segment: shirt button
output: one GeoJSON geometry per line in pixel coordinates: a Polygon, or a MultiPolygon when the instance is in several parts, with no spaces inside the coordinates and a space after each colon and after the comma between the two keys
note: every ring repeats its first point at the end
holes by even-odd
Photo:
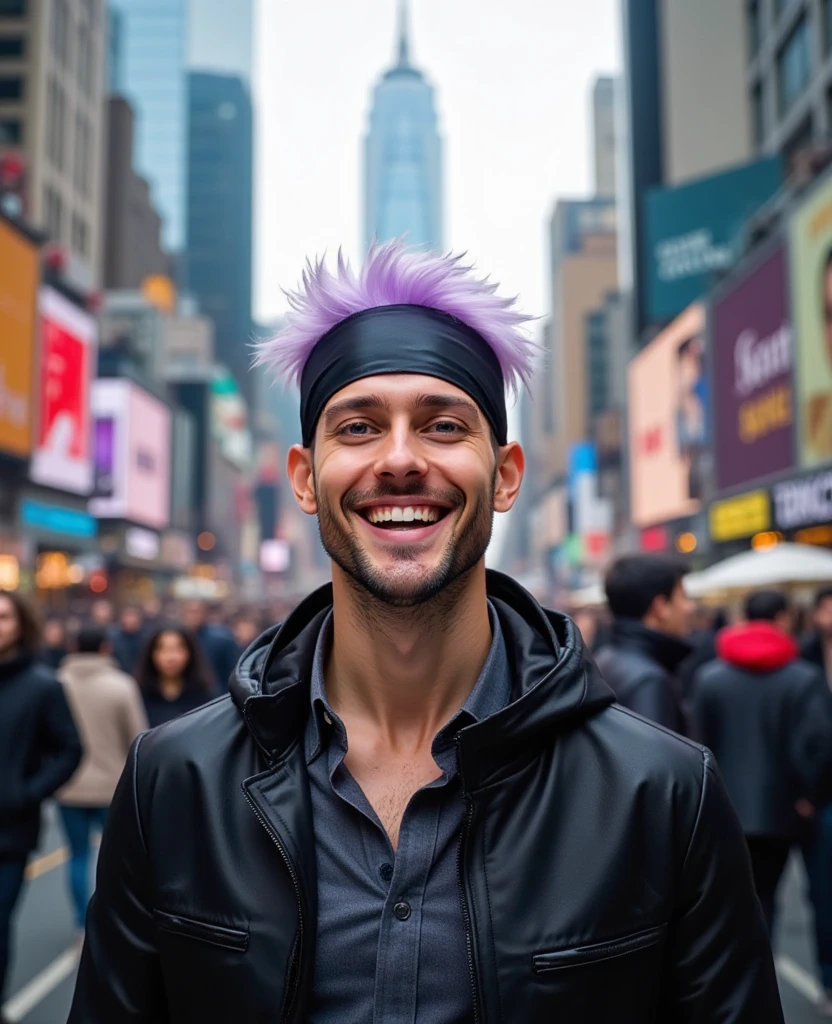
{"type": "Polygon", "coordinates": [[[380,866],[379,872],[381,877],[384,882],[389,883],[392,879],[394,873],[394,869],[392,865],[388,863],[385,863],[380,866]]]}
{"type": "Polygon", "coordinates": [[[393,913],[399,921],[405,921],[411,916],[411,908],[407,902],[399,901],[393,906],[393,913]]]}

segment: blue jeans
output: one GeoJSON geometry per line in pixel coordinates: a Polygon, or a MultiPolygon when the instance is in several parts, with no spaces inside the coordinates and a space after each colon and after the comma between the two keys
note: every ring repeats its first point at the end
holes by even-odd
{"type": "Polygon", "coordinates": [[[822,983],[826,989],[832,991],[832,803],[818,812],[812,835],[802,845],[804,863],[809,882],[809,893],[814,913],[814,925],[817,957],[822,983]]]}
{"type": "Polygon", "coordinates": [[[68,875],[70,890],[75,910],[76,926],[80,929],[84,928],[87,907],[90,895],[89,873],[91,841],[91,830],[94,826],[103,831],[108,813],[109,807],[84,807],[59,805],[64,829],[70,848],[70,855],[68,875]]]}
{"type": "Polygon", "coordinates": [[[0,859],[0,1006],[2,1006],[5,983],[11,949],[11,920],[23,886],[26,858],[21,859],[0,859]]]}

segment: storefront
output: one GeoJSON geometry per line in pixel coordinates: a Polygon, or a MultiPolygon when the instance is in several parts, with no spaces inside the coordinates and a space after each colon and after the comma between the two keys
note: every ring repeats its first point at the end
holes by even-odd
{"type": "Polygon", "coordinates": [[[71,588],[85,585],[98,566],[97,542],[98,538],[98,523],[86,509],[84,500],[67,496],[59,500],[43,492],[29,490],[22,495],[18,505],[17,533],[20,568],[20,585],[26,589],[34,589],[49,609],[65,608],[71,588]]]}

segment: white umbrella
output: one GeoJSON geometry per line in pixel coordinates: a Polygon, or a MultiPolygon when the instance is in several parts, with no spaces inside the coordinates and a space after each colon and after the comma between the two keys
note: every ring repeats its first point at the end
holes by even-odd
{"type": "Polygon", "coordinates": [[[685,591],[694,598],[717,591],[750,589],[755,587],[776,586],[804,583],[820,583],[832,581],[832,552],[815,546],[790,543],[782,543],[770,548],[745,552],[727,559],[699,573],[690,574],[685,580],[685,591]]]}

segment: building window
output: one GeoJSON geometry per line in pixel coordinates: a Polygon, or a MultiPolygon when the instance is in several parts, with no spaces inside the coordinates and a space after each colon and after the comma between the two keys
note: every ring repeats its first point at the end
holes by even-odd
{"type": "Polygon", "coordinates": [[[55,77],[50,79],[48,90],[47,115],[47,153],[54,166],[60,171],[64,168],[66,103],[65,92],[55,77]]]}
{"type": "Polygon", "coordinates": [[[93,74],[92,43],[89,23],[82,20],[79,24],[77,46],[77,78],[82,91],[88,98],[92,95],[93,74]]]}
{"type": "Polygon", "coordinates": [[[55,190],[47,186],[45,193],[45,226],[50,239],[56,242],[60,242],[62,237],[63,219],[63,211],[61,198],[55,190]]]}
{"type": "Polygon", "coordinates": [[[780,111],[783,115],[790,109],[806,88],[811,76],[811,43],[808,22],[805,17],[798,22],[778,56],[778,79],[780,111]]]}
{"type": "Polygon", "coordinates": [[[73,250],[83,257],[88,257],[89,231],[86,221],[79,214],[73,214],[72,220],[71,237],[71,243],[73,250]]]}
{"type": "Polygon", "coordinates": [[[51,43],[54,56],[61,64],[66,65],[68,54],[69,26],[69,13],[67,0],[53,0],[51,28],[51,43]]]}
{"type": "Polygon", "coordinates": [[[13,76],[0,76],[0,100],[22,100],[24,96],[24,82],[23,77],[19,75],[13,76]]]}
{"type": "Polygon", "coordinates": [[[764,95],[762,83],[757,83],[754,87],[752,93],[752,118],[755,144],[758,149],[762,149],[765,139],[765,122],[764,95]]]}
{"type": "Polygon", "coordinates": [[[23,124],[21,120],[13,118],[0,118],[0,145],[19,145],[23,143],[23,124]]]}
{"type": "Polygon", "coordinates": [[[13,37],[4,37],[0,38],[0,58],[21,58],[25,56],[25,41],[23,37],[17,36],[13,37]]]}
{"type": "Polygon", "coordinates": [[[23,17],[26,15],[26,0],[0,0],[0,18],[23,17]]]}
{"type": "Polygon", "coordinates": [[[747,8],[747,22],[749,49],[749,56],[752,60],[760,50],[761,30],[760,17],[761,17],[759,0],[751,0],[747,8]]]}
{"type": "Polygon", "coordinates": [[[825,39],[824,37],[825,47],[827,52],[832,51],[832,0],[825,0],[824,5],[824,17],[825,39]]]}

